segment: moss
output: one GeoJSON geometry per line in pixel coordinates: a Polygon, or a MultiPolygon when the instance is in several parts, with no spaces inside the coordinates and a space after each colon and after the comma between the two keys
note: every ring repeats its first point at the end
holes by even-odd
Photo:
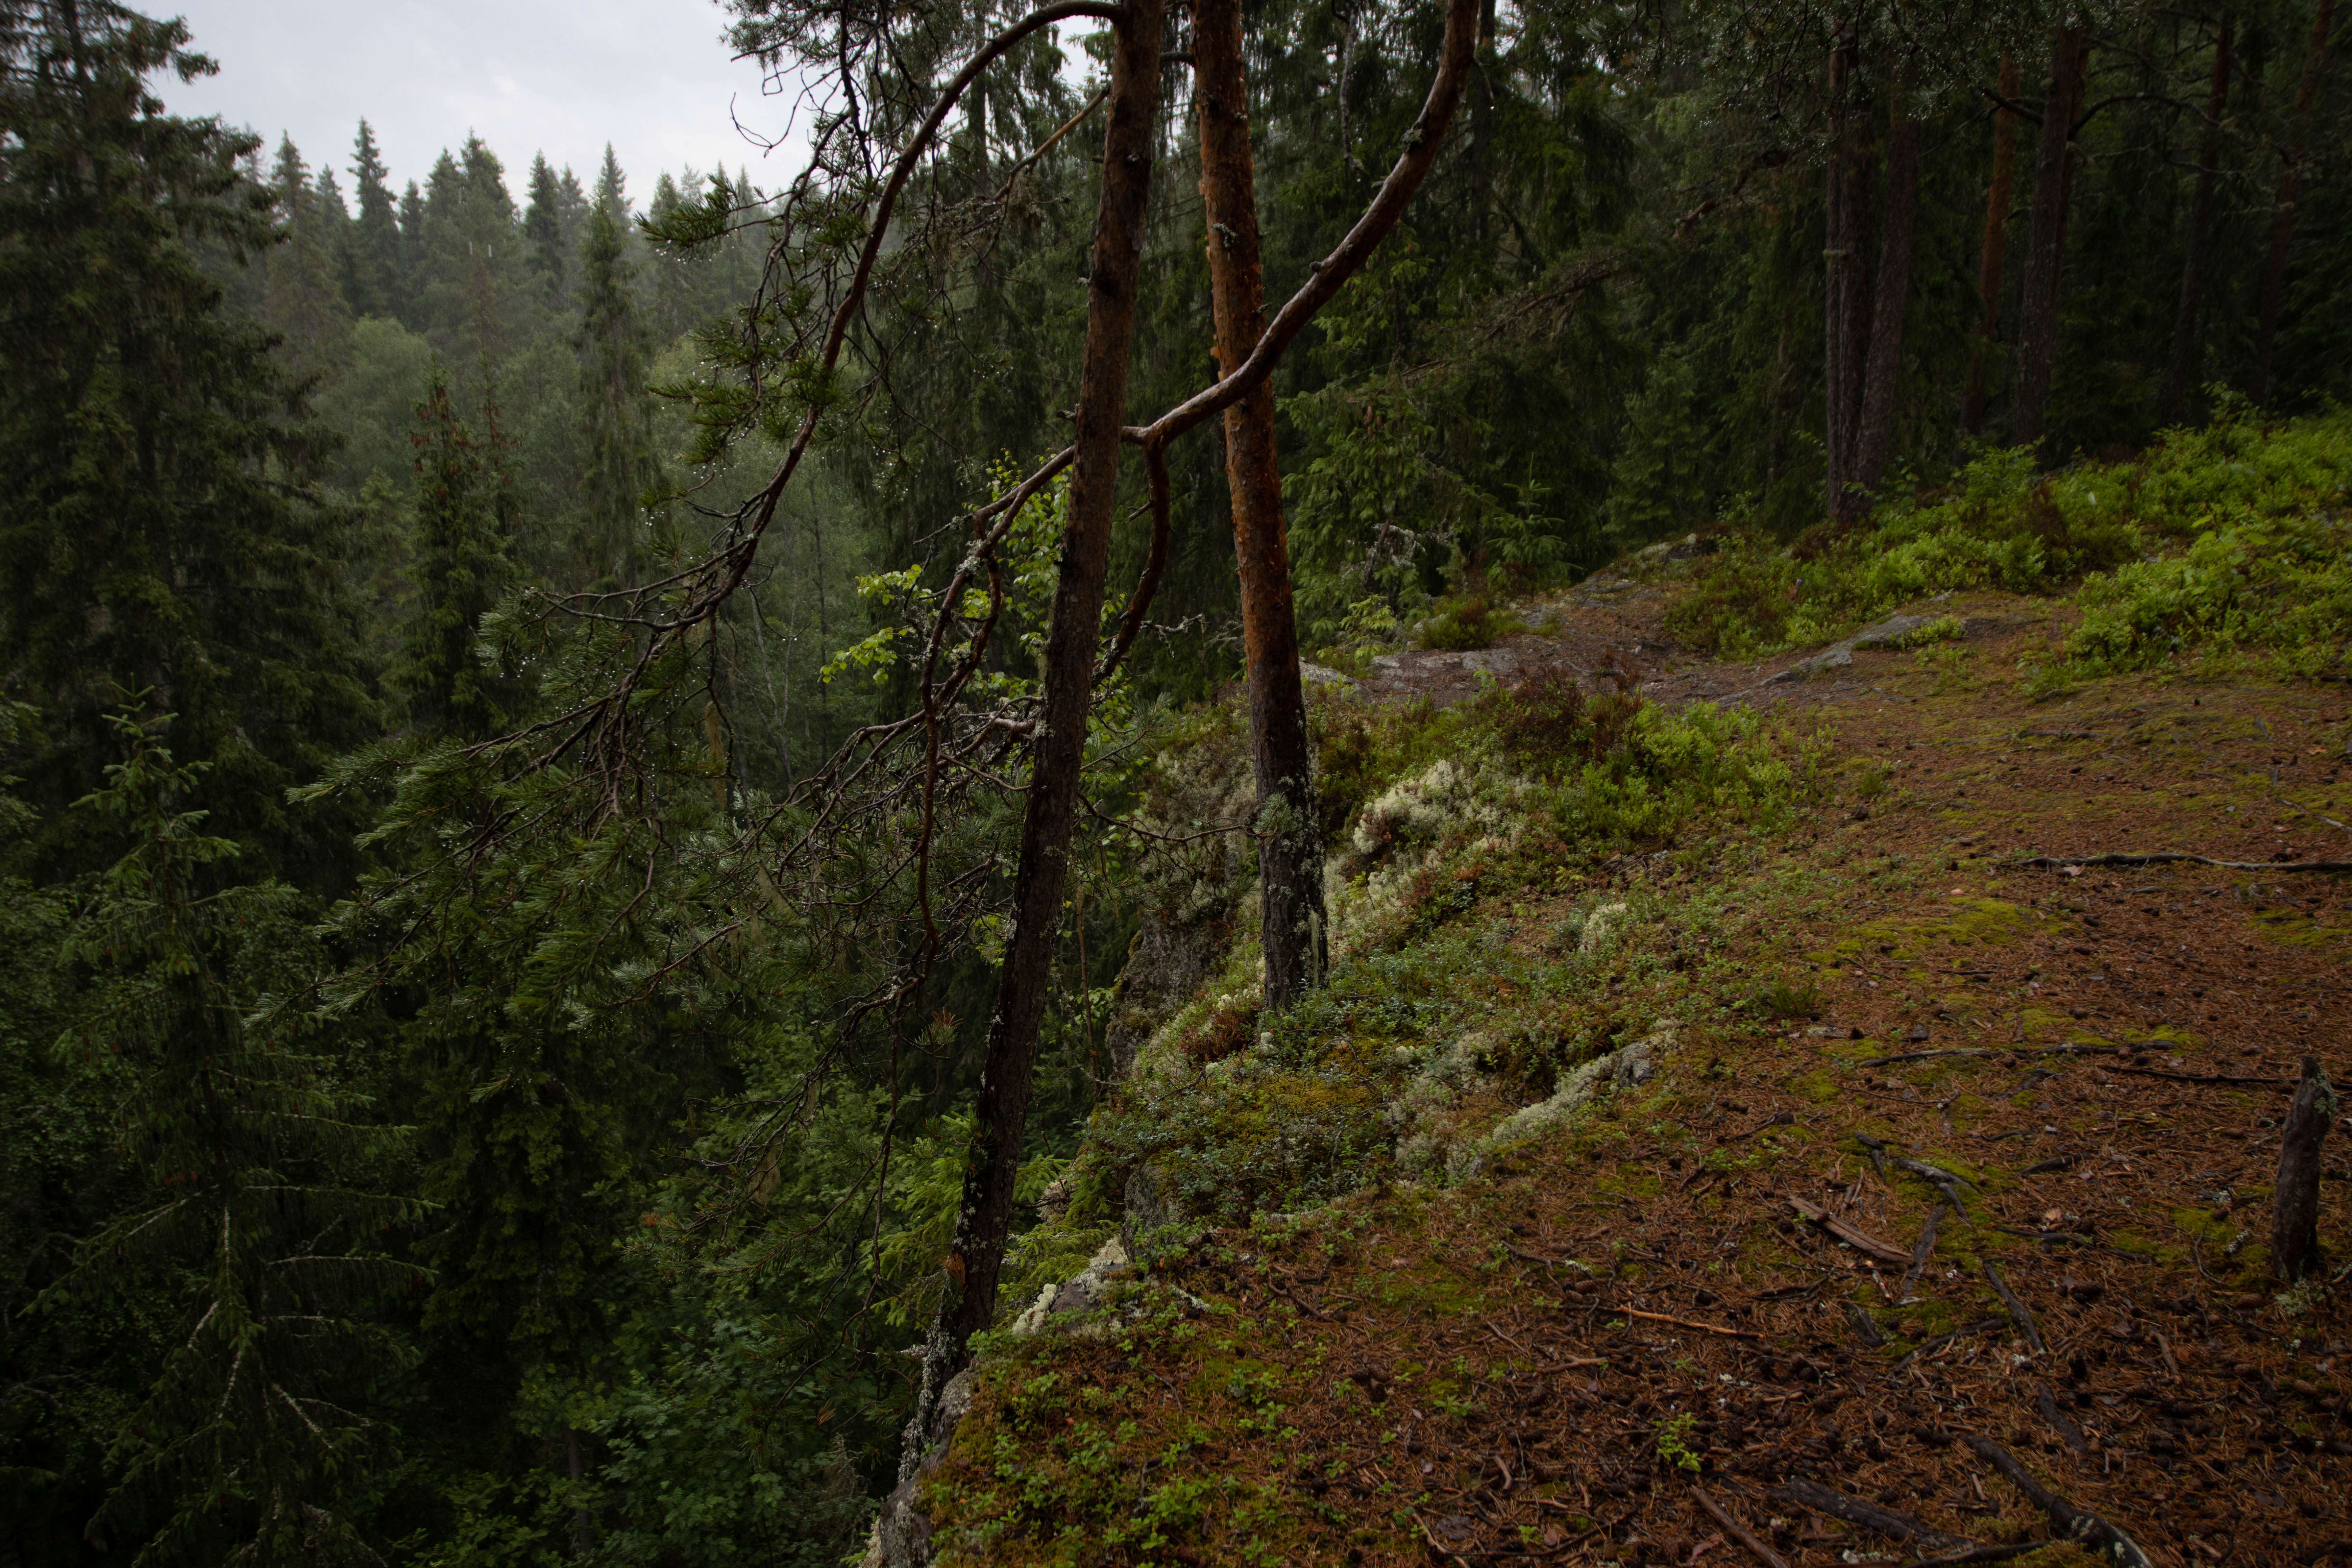
{"type": "Polygon", "coordinates": [[[1827,1071],[1816,1071],[1793,1079],[1788,1087],[1813,1104],[1828,1103],[1842,1098],[1843,1090],[1833,1077],[1827,1071]]]}

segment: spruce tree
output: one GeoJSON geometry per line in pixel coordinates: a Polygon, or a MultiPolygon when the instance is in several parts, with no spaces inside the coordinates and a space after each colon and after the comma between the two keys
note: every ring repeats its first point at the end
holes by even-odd
{"type": "Polygon", "coordinates": [[[636,584],[646,494],[660,482],[646,375],[650,344],[632,289],[635,269],[626,258],[622,229],[601,204],[590,213],[582,259],[579,406],[586,469],[575,562],[584,584],[593,588],[629,587],[636,584]]]}
{"type": "Polygon", "coordinates": [[[269,181],[278,208],[281,242],[268,254],[264,267],[263,319],[285,338],[283,359],[300,374],[314,377],[346,358],[351,316],[339,279],[340,215],[330,206],[324,192],[313,184],[308,166],[290,138],[282,138],[269,181]]]}
{"type": "Polygon", "coordinates": [[[325,1063],[294,1050],[291,1021],[248,1023],[263,991],[299,984],[314,963],[303,900],[283,884],[240,885],[232,874],[239,846],[202,831],[205,812],[188,809],[203,770],[179,764],[156,738],[163,723],[114,717],[128,754],[82,808],[108,818],[131,850],[104,874],[65,949],[86,980],[89,1006],[67,1037],[88,1092],[111,1097],[122,1156],[145,1181],[147,1194],[79,1247],[72,1269],[43,1296],[47,1309],[138,1314],[154,1342],[147,1383],[120,1416],[114,1487],[87,1530],[94,1544],[136,1547],[133,1564],[303,1564],[374,1560],[354,1517],[367,1504],[391,1436],[367,1408],[404,1352],[373,1311],[377,1300],[422,1278],[369,1250],[377,1236],[420,1216],[415,1201],[352,1190],[346,1178],[382,1139],[350,1121],[325,1063]]]}
{"type": "Polygon", "coordinates": [[[362,118],[353,145],[352,168],[358,207],[347,250],[346,295],[354,315],[404,319],[400,226],[395,212],[396,204],[370,124],[362,118]]]}
{"type": "Polygon", "coordinates": [[[522,222],[523,239],[528,250],[527,260],[541,300],[551,308],[561,300],[566,289],[569,255],[564,231],[563,194],[554,171],[542,153],[534,155],[530,174],[529,203],[522,222]]]}
{"type": "Polygon", "coordinates": [[[347,521],[309,488],[324,444],[260,326],[234,320],[192,246],[200,240],[252,257],[271,247],[273,191],[242,177],[256,143],[212,121],[168,117],[144,79],[159,68],[200,69],[183,26],[89,1],[23,10],[23,29],[0,40],[5,81],[0,99],[0,672],[8,688],[40,709],[40,730],[24,766],[28,800],[46,814],[35,858],[48,872],[95,868],[113,858],[64,806],[100,786],[115,746],[104,718],[125,691],[148,690],[173,720],[173,751],[206,769],[194,787],[214,830],[247,847],[254,871],[278,870],[321,887],[339,883],[351,855],[349,823],[286,810],[286,791],[372,733],[376,710],[338,576],[347,521]]]}
{"type": "Polygon", "coordinates": [[[416,406],[415,525],[411,568],[417,605],[405,635],[407,658],[399,674],[412,726],[432,736],[470,741],[498,732],[520,715],[522,683],[499,655],[480,646],[484,618],[508,595],[516,582],[511,546],[517,519],[513,489],[499,451],[494,400],[486,399],[482,431],[469,428],[455,411],[447,374],[436,360],[431,370],[425,395],[416,406]]]}

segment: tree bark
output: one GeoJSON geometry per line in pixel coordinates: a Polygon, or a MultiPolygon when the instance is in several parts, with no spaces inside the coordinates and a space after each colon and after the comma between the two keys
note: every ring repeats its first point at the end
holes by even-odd
{"type": "Polygon", "coordinates": [[[1859,437],[1872,302],[1866,254],[1872,148],[1853,128],[1857,121],[1848,99],[1857,91],[1853,83],[1860,40],[1849,32],[1834,45],[1830,58],[1831,142],[1825,179],[1824,288],[1826,513],[1832,521],[1849,521],[1855,513],[1859,437]]]}
{"type": "Polygon", "coordinates": [[[2025,274],[2021,289],[2011,438],[2017,444],[2038,447],[2043,438],[2056,351],[2064,231],[2071,187],[2072,136],[2082,97],[2083,59],[2087,48],[2084,29],[2063,25],[2053,30],[2048,83],[2043,97],[2042,121],[2038,138],[2025,274]]]}
{"type": "Polygon", "coordinates": [[[2225,12],[2217,36],[2206,116],[2170,356],[2160,404],[2160,419],[2172,426],[2187,423],[2199,359],[2200,330],[2211,210],[2231,64],[2231,47],[2232,18],[2225,12]]]}
{"type": "Polygon", "coordinates": [[[2297,204],[2300,167],[2305,153],[2309,122],[2332,26],[2334,0],[2318,0],[2308,53],[2299,89],[2294,133],[2281,176],[2261,304],[2256,353],[2250,389],[2252,399],[2259,405],[2268,400],[2271,362],[2277,324],[2282,310],[2288,260],[2297,204]]]}
{"type": "MultiPolygon", "coordinates": [[[[1036,1047],[1060,918],[1099,637],[1138,290],[1142,229],[1153,154],[1165,0],[1129,0],[1114,26],[1115,44],[1066,520],[1045,655],[1043,712],[1034,748],[1013,898],[1015,926],[1006,946],[973,1112],[974,1133],[948,1270],[950,1281],[927,1348],[921,1394],[911,1433],[922,1431],[941,1388],[966,1363],[970,1336],[991,1326],[1012,1217],[1036,1047]]],[[[908,1442],[906,1460],[919,1458],[919,1443],[908,1442]]]]}
{"type": "Polygon", "coordinates": [[[1892,115],[1887,144],[1886,176],[1879,253],[1860,416],[1857,457],[1853,480],[1864,506],[1881,484],[1892,451],[1895,395],[1900,374],[1902,345],[1911,270],[1919,181],[1920,124],[1898,104],[1892,115]]]}
{"type": "MultiPolygon", "coordinates": [[[[1235,542],[1255,776],[1265,1005],[1272,1011],[1287,1007],[1322,983],[1327,953],[1320,823],[1314,786],[1277,461],[1273,390],[1264,380],[1223,414],[1228,484],[1235,542]]],[[[1195,84],[1217,355],[1223,374],[1239,369],[1265,328],[1239,0],[1193,0],[1195,84]]]]}
{"type": "Polygon", "coordinates": [[[2273,1191],[2271,1258],[2275,1278],[2293,1283],[2319,1264],[2318,1220],[2323,1171],[2321,1148],[2336,1114],[2336,1103],[2327,1075],[2316,1058],[2305,1057],[2301,1063],[2301,1082],[2284,1120],[2277,1178],[2273,1191]]]}
{"type": "Polygon", "coordinates": [[[1970,374],[1960,422],[1963,432],[1972,437],[1980,434],[1986,411],[1990,360],[2000,340],[2000,300],[2013,189],[2017,114],[2005,104],[2015,100],[2018,89],[2018,66],[2012,54],[2001,55],[1998,79],[2000,96],[2006,102],[1995,111],[1992,163],[1980,257],[1979,292],[1983,313],[1979,336],[1971,357],[1970,374]]]}

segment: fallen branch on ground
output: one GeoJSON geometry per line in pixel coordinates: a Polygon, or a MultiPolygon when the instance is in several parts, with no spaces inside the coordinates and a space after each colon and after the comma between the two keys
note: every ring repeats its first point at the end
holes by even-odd
{"type": "Polygon", "coordinates": [[[1788,1562],[1765,1544],[1725,1509],[1699,1483],[1694,1482],[1691,1488],[1692,1494],[1708,1514],[1754,1556],[1769,1568],[1789,1568],[1788,1562]]]}
{"type": "Polygon", "coordinates": [[[1995,1442],[1978,1435],[1963,1437],[1965,1444],[1996,1468],[2014,1487],[2047,1514],[2063,1533],[2123,1568],[2154,1568],[2147,1552],[2128,1535],[2099,1516],[2079,1509],[2042,1485],[2017,1458],[1995,1442]]]}
{"type": "Polygon", "coordinates": [[[1916,1541],[1928,1549],[1949,1552],[1974,1550],[1976,1542],[1940,1531],[1918,1519],[1843,1493],[1815,1482],[1795,1479],[1771,1489],[1768,1495],[1775,1499],[1903,1541],[1916,1541]]]}
{"type": "Polygon", "coordinates": [[[2043,1353],[2046,1348],[2038,1331],[2038,1326],[2032,1311],[2001,1278],[1990,1258],[1981,1260],[1982,1271],[2011,1316],[2021,1331],[2031,1350],[2037,1354],[2043,1353]]]}
{"type": "Polygon", "coordinates": [[[1871,1236],[1807,1200],[1790,1194],[1786,1201],[1802,1216],[1857,1250],[1879,1260],[1899,1265],[1909,1261],[1908,1255],[1897,1247],[1871,1236]]]}

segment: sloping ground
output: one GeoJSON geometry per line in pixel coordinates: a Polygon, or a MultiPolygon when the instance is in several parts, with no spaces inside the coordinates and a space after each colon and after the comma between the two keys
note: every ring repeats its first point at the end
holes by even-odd
{"type": "MultiPolygon", "coordinates": [[[[1096,1563],[1621,1563],[2083,1560],[2063,1539],[2086,1511],[2165,1564],[2352,1560],[2352,1192],[2343,1136],[2327,1145],[2323,1275],[2289,1292],[2269,1278],[2267,1197],[2298,1060],[2315,1054],[2343,1080],[2352,929],[2340,877],[2287,869],[2084,865],[2100,852],[2179,849],[2268,867],[2351,858],[2343,687],[2278,684],[2250,667],[2096,680],[2055,701],[2016,695],[2017,662],[2065,633],[2063,603],[1977,595],[1945,604],[1967,636],[1917,651],[1866,650],[1808,680],[1664,657],[1639,587],[1562,602],[1560,634],[1518,646],[1583,674],[1645,658],[1650,693],[1805,706],[1816,782],[1800,815],[1743,850],[1624,857],[1487,890],[1453,921],[1453,990],[1528,1006],[1529,963],[1566,945],[1588,949],[1560,1016],[1594,1001],[1658,1048],[1652,1077],[1614,1089],[1423,1185],[1374,1161],[1369,1188],[1295,1215],[1160,1229],[1105,1307],[989,1349],[971,1412],[924,1493],[949,1561],[1096,1563]],[[1595,916],[1619,922],[1594,954],[1595,916]]],[[[1458,661],[1386,666],[1373,696],[1457,697],[1458,661]]],[[[1360,1075],[1389,1040],[1351,1037],[1328,1047],[1360,1075]]],[[[1471,1092],[1490,1118],[1516,1102],[1496,1077],[1471,1092]]]]}

